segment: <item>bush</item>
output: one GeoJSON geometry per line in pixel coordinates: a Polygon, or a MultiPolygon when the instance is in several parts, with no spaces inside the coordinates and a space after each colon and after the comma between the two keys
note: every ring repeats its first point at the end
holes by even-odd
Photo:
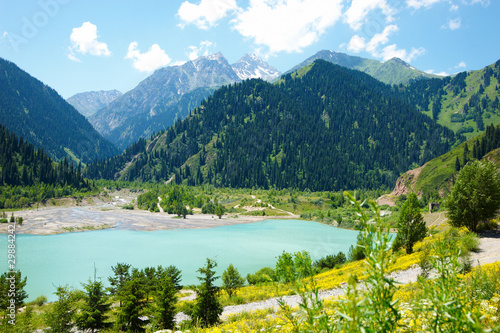
{"type": "Polygon", "coordinates": [[[346,262],[346,257],[344,253],[342,252],[337,253],[339,254],[333,255],[327,255],[327,256],[320,259],[314,263],[315,267],[316,267],[320,270],[327,269],[332,269],[338,267],[342,265],[346,262]]]}
{"type": "Polygon", "coordinates": [[[473,127],[471,126],[465,126],[461,127],[457,132],[457,136],[458,135],[465,133],[470,133],[474,131],[473,127]]]}
{"type": "Polygon", "coordinates": [[[273,268],[269,267],[265,267],[260,269],[260,270],[253,274],[247,274],[246,278],[248,283],[251,285],[253,285],[270,282],[276,281],[276,276],[275,271],[273,268]]]}
{"type": "Polygon", "coordinates": [[[463,122],[465,120],[465,116],[461,114],[456,113],[451,115],[450,120],[452,122],[463,122]]]}

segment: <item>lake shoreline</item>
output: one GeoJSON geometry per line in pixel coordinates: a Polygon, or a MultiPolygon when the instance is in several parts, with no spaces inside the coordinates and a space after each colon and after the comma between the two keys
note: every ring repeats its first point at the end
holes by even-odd
{"type": "MultiPolygon", "coordinates": [[[[284,219],[299,219],[299,216],[245,216],[233,214],[224,216],[220,220],[217,215],[205,214],[199,214],[189,215],[184,219],[171,214],[161,213],[154,213],[143,210],[129,210],[110,204],[96,206],[54,207],[17,211],[13,212],[14,216],[23,218],[22,225],[16,224],[16,234],[49,235],[71,232],[79,232],[108,229],[115,229],[147,231],[182,229],[199,229],[256,222],[275,218],[284,219]]],[[[0,233],[7,234],[8,224],[0,224],[0,233]]]]}

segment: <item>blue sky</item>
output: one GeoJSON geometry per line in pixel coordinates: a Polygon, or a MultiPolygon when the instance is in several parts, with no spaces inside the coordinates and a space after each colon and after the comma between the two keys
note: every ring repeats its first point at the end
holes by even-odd
{"type": "Polygon", "coordinates": [[[122,93],[132,89],[158,67],[176,65],[198,56],[220,52],[233,64],[246,53],[256,53],[281,71],[285,71],[322,49],[332,50],[383,61],[396,56],[425,71],[443,74],[452,74],[460,71],[479,69],[500,59],[500,1],[490,0],[236,0],[0,0],[0,56],[15,63],[21,68],[58,91],[65,98],[82,91],[119,89],[122,93]]]}

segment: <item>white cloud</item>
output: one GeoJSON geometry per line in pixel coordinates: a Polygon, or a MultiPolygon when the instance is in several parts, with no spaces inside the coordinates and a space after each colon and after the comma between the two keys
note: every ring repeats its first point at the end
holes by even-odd
{"type": "Polygon", "coordinates": [[[489,6],[491,2],[490,0],[470,0],[467,2],[466,0],[465,2],[470,5],[473,5],[478,3],[484,6],[485,7],[489,6]]]}
{"type": "Polygon", "coordinates": [[[246,9],[238,11],[236,17],[232,22],[235,28],[242,36],[253,39],[256,45],[267,47],[271,54],[284,51],[289,52],[299,52],[304,48],[316,42],[326,29],[334,25],[341,18],[342,7],[341,0],[250,0],[250,4],[246,9]]]}
{"type": "Polygon", "coordinates": [[[184,22],[179,25],[183,28],[185,24],[195,24],[198,28],[206,30],[210,27],[215,25],[217,21],[225,17],[229,12],[237,10],[238,7],[235,0],[201,0],[198,5],[185,1],[182,3],[177,13],[178,17],[184,22]]]}
{"type": "Polygon", "coordinates": [[[84,55],[87,54],[98,56],[110,56],[111,54],[106,43],[100,42],[97,39],[97,26],[89,22],[84,22],[81,27],[73,28],[70,37],[71,43],[70,52],[68,58],[74,61],[79,61],[79,59],[75,57],[75,53],[79,53],[84,55]]]}
{"type": "Polygon", "coordinates": [[[441,28],[447,29],[445,28],[452,30],[456,30],[460,28],[461,26],[461,19],[460,17],[458,18],[453,20],[449,19],[447,25],[446,25],[441,28]]]}
{"type": "Polygon", "coordinates": [[[395,25],[390,25],[386,27],[385,27],[382,33],[376,34],[374,35],[370,41],[366,46],[366,50],[371,53],[374,53],[380,45],[384,45],[388,43],[389,40],[388,37],[392,32],[395,32],[399,30],[397,26],[395,25]]]}
{"type": "Polygon", "coordinates": [[[429,74],[432,74],[440,76],[449,76],[449,74],[448,73],[443,71],[441,72],[435,72],[434,70],[431,69],[423,71],[429,74]]]}
{"type": "Polygon", "coordinates": [[[151,72],[160,67],[166,66],[171,60],[169,56],[160,48],[158,44],[153,44],[146,53],[141,53],[138,47],[138,43],[135,41],[129,44],[127,55],[126,54],[125,59],[129,59],[133,60],[133,64],[135,68],[142,72],[151,72]]]}
{"type": "Polygon", "coordinates": [[[425,53],[425,49],[421,47],[422,48],[416,48],[412,47],[411,51],[409,52],[405,49],[398,49],[396,44],[392,44],[383,48],[379,55],[384,61],[388,60],[395,57],[399,58],[409,63],[414,59],[419,56],[425,53]]]}
{"type": "Polygon", "coordinates": [[[174,66],[181,66],[187,62],[188,61],[175,61],[175,62],[170,64],[169,66],[173,67],[174,66]]]}
{"type": "Polygon", "coordinates": [[[413,7],[411,8],[419,9],[423,7],[425,8],[429,8],[433,5],[439,2],[446,1],[448,0],[407,0],[406,2],[408,7],[413,7]]]}
{"type": "Polygon", "coordinates": [[[209,51],[211,46],[215,44],[207,40],[206,41],[202,41],[199,46],[189,46],[188,49],[189,50],[188,55],[189,60],[193,60],[198,58],[200,56],[207,56],[209,55],[209,51]]]}
{"type": "Polygon", "coordinates": [[[347,47],[349,51],[351,51],[355,53],[358,53],[362,51],[366,48],[366,43],[364,38],[357,35],[354,35],[351,39],[347,47]]]}
{"type": "Polygon", "coordinates": [[[355,30],[359,30],[365,22],[367,18],[369,13],[373,10],[378,9],[382,10],[382,12],[386,17],[386,22],[390,22],[394,21],[393,15],[395,14],[396,10],[387,4],[387,0],[353,0],[349,9],[345,13],[345,21],[349,24],[351,28],[355,30]]]}
{"type": "Polygon", "coordinates": [[[409,52],[404,49],[398,49],[396,44],[393,44],[380,48],[389,42],[389,35],[394,32],[399,31],[398,26],[394,25],[390,25],[384,28],[383,32],[374,35],[368,42],[362,37],[355,35],[352,37],[347,47],[349,51],[356,53],[363,51],[370,53],[373,57],[380,58],[385,61],[395,57],[399,58],[407,62],[411,62],[415,58],[425,52],[425,48],[412,48],[409,52]]]}
{"type": "Polygon", "coordinates": [[[458,5],[452,4],[451,3],[450,10],[451,11],[458,11],[459,7],[458,5]]]}
{"type": "Polygon", "coordinates": [[[464,61],[462,61],[457,65],[456,64],[455,68],[466,68],[467,65],[466,64],[464,61]]]}
{"type": "Polygon", "coordinates": [[[1,39],[3,39],[7,37],[8,33],[7,31],[4,31],[1,37],[1,39]]]}
{"type": "Polygon", "coordinates": [[[69,59],[76,62],[81,62],[81,60],[79,59],[71,53],[68,54],[68,59],[69,59]]]}

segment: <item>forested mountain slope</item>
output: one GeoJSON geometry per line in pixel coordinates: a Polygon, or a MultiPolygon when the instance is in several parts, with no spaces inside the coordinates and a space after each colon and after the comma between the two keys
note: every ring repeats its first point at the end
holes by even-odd
{"type": "Polygon", "coordinates": [[[390,87],[363,73],[319,60],[297,74],[287,75],[275,85],[259,80],[250,80],[220,88],[185,119],[141,145],[127,158],[123,156],[91,165],[86,170],[87,176],[94,177],[165,181],[175,174],[175,182],[191,184],[212,184],[231,187],[291,188],[321,190],[392,187],[399,174],[407,170],[414,163],[421,164],[448,151],[458,139],[452,131],[437,124],[411,106],[394,97],[390,87]]]}
{"type": "Polygon", "coordinates": [[[66,156],[76,161],[88,163],[94,160],[111,156],[117,153],[116,148],[96,131],[85,118],[69,104],[54,90],[28,74],[12,63],[0,58],[0,122],[10,130],[38,147],[42,147],[52,157],[58,160],[66,156]]]}
{"type": "Polygon", "coordinates": [[[500,60],[478,71],[462,72],[452,77],[447,77],[440,79],[420,80],[406,86],[400,85],[393,88],[398,96],[410,104],[415,105],[418,109],[434,119],[439,123],[453,130],[457,133],[462,133],[468,138],[475,136],[483,132],[487,126],[491,124],[495,125],[500,123],[500,60]]]}

